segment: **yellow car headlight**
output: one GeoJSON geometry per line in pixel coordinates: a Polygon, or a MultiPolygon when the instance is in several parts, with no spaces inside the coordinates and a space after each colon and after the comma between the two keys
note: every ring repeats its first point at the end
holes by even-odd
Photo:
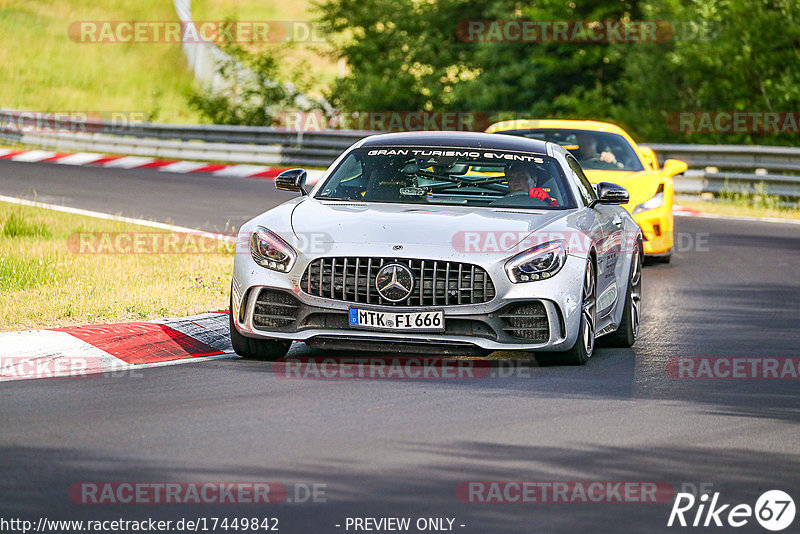
{"type": "Polygon", "coordinates": [[[635,214],[642,212],[659,208],[663,206],[664,200],[664,187],[661,183],[656,193],[649,199],[641,203],[635,207],[632,213],[635,214]]]}

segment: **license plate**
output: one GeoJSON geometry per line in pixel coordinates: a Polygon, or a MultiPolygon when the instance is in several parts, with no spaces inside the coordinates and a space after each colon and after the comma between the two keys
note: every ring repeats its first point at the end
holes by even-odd
{"type": "Polygon", "coordinates": [[[364,329],[402,331],[444,331],[444,314],[442,310],[415,312],[387,312],[356,308],[349,308],[349,323],[351,327],[364,329]]]}

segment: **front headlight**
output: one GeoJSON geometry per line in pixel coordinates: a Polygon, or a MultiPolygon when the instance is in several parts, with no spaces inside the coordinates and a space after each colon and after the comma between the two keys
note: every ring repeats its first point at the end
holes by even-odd
{"type": "Polygon", "coordinates": [[[505,266],[506,272],[510,280],[514,283],[528,282],[550,278],[556,274],[564,266],[568,250],[567,242],[559,240],[542,244],[532,248],[508,260],[505,266]]]}
{"type": "Polygon", "coordinates": [[[642,203],[636,206],[632,213],[635,214],[645,211],[651,210],[659,208],[663,205],[664,199],[664,195],[663,184],[661,184],[658,189],[655,195],[649,199],[642,203]]]}
{"type": "Polygon", "coordinates": [[[258,227],[252,234],[250,242],[250,249],[251,255],[254,261],[261,266],[275,271],[286,272],[290,271],[296,260],[297,256],[295,250],[278,235],[263,227],[258,227]]]}

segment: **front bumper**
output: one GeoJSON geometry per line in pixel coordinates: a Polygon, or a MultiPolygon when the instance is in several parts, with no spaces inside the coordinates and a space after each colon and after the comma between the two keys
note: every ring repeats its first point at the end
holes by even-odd
{"type": "Polygon", "coordinates": [[[244,257],[237,258],[232,287],[232,311],[235,327],[243,336],[270,339],[289,339],[338,348],[349,345],[354,349],[383,344],[389,350],[412,346],[430,348],[426,352],[447,352],[446,347],[476,347],[483,350],[536,350],[559,351],[571,348],[577,337],[585,258],[568,256],[565,266],[551,279],[513,285],[502,270],[505,260],[482,266],[487,269],[495,285],[496,297],[484,304],[421,307],[387,306],[348,302],[309,295],[300,289],[300,278],[310,259],[299,261],[288,275],[263,269],[244,257]],[[390,312],[444,310],[445,332],[360,330],[349,327],[348,316],[350,307],[390,312]],[[519,322],[514,322],[514,311],[524,304],[531,304],[545,316],[548,330],[541,339],[532,340],[519,337],[519,322]],[[287,309],[292,306],[292,316],[285,320],[277,320],[267,328],[262,317],[256,320],[256,307],[264,302],[265,296],[278,302],[278,306],[287,309]]]}
{"type": "Polygon", "coordinates": [[[669,202],[669,206],[665,205],[657,209],[638,213],[632,216],[634,220],[642,230],[644,239],[643,246],[645,255],[659,255],[668,253],[672,250],[674,243],[674,221],[672,211],[672,204],[669,202]]]}

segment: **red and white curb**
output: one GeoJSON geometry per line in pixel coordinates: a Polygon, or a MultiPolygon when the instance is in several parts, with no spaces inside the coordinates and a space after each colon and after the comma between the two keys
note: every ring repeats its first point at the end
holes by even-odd
{"type": "Polygon", "coordinates": [[[153,321],[66,327],[55,329],[0,333],[0,382],[42,378],[88,378],[106,373],[123,373],[127,370],[224,358],[236,358],[230,343],[228,312],[153,321]]]}
{"type": "Polygon", "coordinates": [[[689,208],[685,208],[676,204],[673,207],[673,214],[680,216],[696,216],[703,215],[701,211],[689,208]]]}
{"type": "MultiPolygon", "coordinates": [[[[22,150],[0,149],[0,160],[7,160],[19,162],[36,163],[42,162],[76,166],[91,166],[121,169],[153,169],[163,172],[186,174],[202,173],[222,177],[262,178],[267,179],[275,177],[286,169],[259,165],[243,164],[211,164],[207,162],[175,160],[162,160],[154,158],[137,156],[110,156],[102,154],[85,152],[77,153],[60,153],[41,150],[22,150]]],[[[308,170],[308,183],[314,185],[325,172],[317,170],[308,170]]]]}

